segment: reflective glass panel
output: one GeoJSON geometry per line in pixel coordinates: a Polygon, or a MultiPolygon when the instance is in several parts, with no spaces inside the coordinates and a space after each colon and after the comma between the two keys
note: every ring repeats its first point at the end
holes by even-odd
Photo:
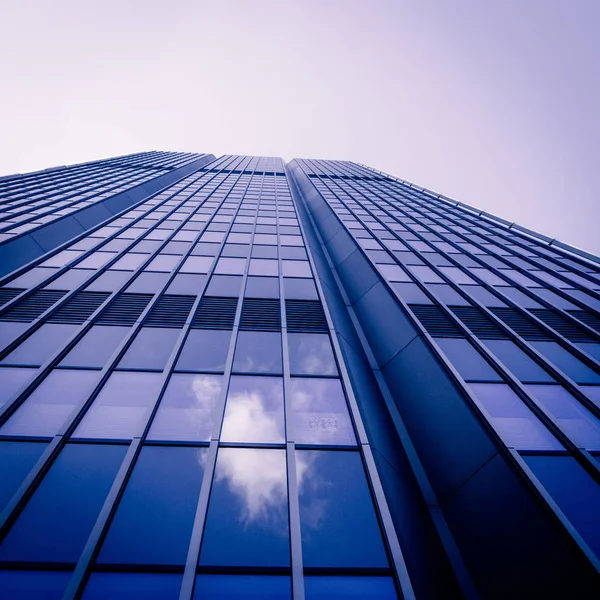
{"type": "Polygon", "coordinates": [[[195,371],[223,372],[224,370],[230,343],[232,331],[226,330],[209,330],[193,329],[190,330],[177,361],[176,366],[176,370],[195,371]]]}
{"type": "Polygon", "coordinates": [[[182,576],[178,574],[152,573],[122,573],[92,573],[82,596],[82,600],[105,600],[109,598],[113,600],[175,600],[179,598],[182,576]]]}
{"type": "Polygon", "coordinates": [[[284,294],[286,299],[319,299],[314,281],[311,279],[299,279],[286,277],[284,280],[284,294]]]}
{"type": "Polygon", "coordinates": [[[581,384],[600,384],[600,375],[596,373],[568,351],[555,342],[539,341],[535,341],[530,344],[575,382],[581,384]]]}
{"type": "Polygon", "coordinates": [[[337,368],[330,340],[328,334],[314,334],[288,333],[288,343],[290,363],[290,371],[292,375],[337,375],[337,368]]]}
{"type": "Polygon", "coordinates": [[[277,332],[268,332],[240,331],[238,335],[234,357],[233,368],[233,372],[246,373],[264,373],[281,374],[283,367],[282,361],[281,334],[277,332]]]}
{"type": "Polygon", "coordinates": [[[393,579],[389,577],[359,576],[305,576],[305,600],[397,600],[397,596],[393,579]]]}
{"type": "Polygon", "coordinates": [[[241,442],[280,443],[284,441],[284,430],[283,383],[280,377],[252,377],[232,376],[229,387],[224,420],[220,440],[230,442],[241,442]]]}
{"type": "Polygon", "coordinates": [[[37,371],[37,369],[23,368],[0,368],[0,408],[7,402],[28,382],[32,379],[37,371]]]}
{"type": "Polygon", "coordinates": [[[131,332],[130,327],[93,326],[74,347],[60,363],[61,366],[76,367],[101,368],[105,365],[127,334],[131,332]]]}
{"type": "Polygon", "coordinates": [[[61,600],[65,589],[71,576],[71,572],[67,571],[35,571],[25,570],[21,571],[15,570],[0,570],[0,597],[9,600],[61,600]]]}
{"type": "Polygon", "coordinates": [[[148,435],[148,439],[155,440],[200,441],[209,441],[213,428],[216,408],[220,396],[222,384],[222,375],[173,374],[162,398],[148,435]]]}
{"type": "Polygon", "coordinates": [[[118,367],[122,369],[147,369],[160,370],[164,369],[176,342],[181,332],[180,329],[166,328],[142,327],[120,361],[118,367]]]}
{"type": "Polygon", "coordinates": [[[218,455],[200,558],[200,565],[257,566],[289,566],[289,543],[286,464],[285,451],[272,449],[220,448],[218,455]]]}
{"type": "Polygon", "coordinates": [[[494,370],[472,345],[468,341],[463,339],[441,338],[436,338],[435,341],[441,348],[456,369],[465,380],[484,381],[502,381],[501,377],[494,370]]]}
{"type": "Polygon", "coordinates": [[[291,600],[291,584],[289,576],[269,575],[207,575],[197,575],[193,599],[198,600],[208,599],[212,600],[291,600]]]}
{"type": "MultiPolygon", "coordinates": [[[[554,382],[553,378],[543,369],[510,340],[483,340],[483,342],[514,375],[523,382],[554,382]]],[[[536,344],[533,341],[532,345],[536,344]]]]}

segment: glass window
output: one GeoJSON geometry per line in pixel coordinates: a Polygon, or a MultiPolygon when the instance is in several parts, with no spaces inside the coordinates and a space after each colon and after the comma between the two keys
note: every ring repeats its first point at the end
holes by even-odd
{"type": "Polygon", "coordinates": [[[193,600],[203,600],[208,598],[212,600],[291,600],[291,584],[289,576],[271,575],[213,575],[206,574],[197,576],[193,600]]]}
{"type": "Polygon", "coordinates": [[[543,306],[528,296],[528,295],[513,287],[503,287],[500,291],[507,297],[516,303],[520,305],[525,308],[544,308],[543,306]]]}
{"type": "Polygon", "coordinates": [[[75,332],[80,327],[77,325],[55,324],[49,324],[44,324],[25,340],[1,362],[7,364],[29,366],[41,366],[56,353],[75,332]]]}
{"type": "Polygon", "coordinates": [[[563,447],[537,417],[511,389],[507,384],[469,384],[475,395],[481,402],[489,414],[494,427],[507,446],[522,450],[563,450],[563,447]]]}
{"type": "Polygon", "coordinates": [[[118,367],[122,369],[148,369],[163,370],[173,350],[175,344],[181,332],[179,329],[146,327],[142,327],[120,361],[118,367]]]}
{"type": "Polygon", "coordinates": [[[283,383],[280,377],[272,377],[231,376],[227,399],[224,421],[220,440],[229,442],[281,443],[285,441],[283,397],[283,383]]]}
{"type": "Polygon", "coordinates": [[[124,327],[102,326],[97,325],[92,327],[59,364],[62,366],[73,367],[102,368],[107,362],[116,350],[126,336],[131,330],[129,327],[124,327]]]}
{"type": "Polygon", "coordinates": [[[0,597],[10,600],[61,600],[65,589],[72,574],[68,571],[62,571],[0,570],[0,597]]]}
{"type": "Polygon", "coordinates": [[[556,502],[596,555],[600,557],[600,512],[598,508],[600,504],[600,487],[576,460],[569,456],[523,456],[525,461],[556,502]]]}
{"type": "Polygon", "coordinates": [[[408,268],[412,273],[416,277],[421,281],[425,283],[444,283],[443,279],[438,275],[430,268],[426,266],[409,266],[408,268]]]}
{"type": "Polygon", "coordinates": [[[92,573],[83,593],[82,600],[104,600],[108,598],[116,600],[124,599],[133,600],[178,600],[182,581],[182,576],[178,574],[152,573],[126,573],[122,572],[112,573],[92,573]]]}
{"type": "Polygon", "coordinates": [[[162,375],[153,373],[113,372],[110,377],[90,407],[74,433],[74,437],[89,438],[130,439],[141,433],[149,416],[150,410],[156,400],[162,380],[162,375]]]}
{"type": "Polygon", "coordinates": [[[184,262],[180,270],[181,272],[186,273],[195,273],[206,274],[208,273],[213,261],[213,257],[195,256],[189,256],[184,262]]]}
{"type": "Polygon", "coordinates": [[[285,277],[290,277],[311,278],[312,274],[309,262],[307,261],[282,260],[282,272],[285,277]]]}
{"type": "Polygon", "coordinates": [[[558,385],[528,385],[527,388],[553,416],[563,431],[567,433],[576,444],[589,450],[600,450],[600,422],[572,396],[566,389],[558,385]]]}
{"type": "Polygon", "coordinates": [[[13,280],[9,284],[11,288],[22,288],[26,289],[34,286],[43,281],[58,271],[58,268],[53,268],[35,267],[23,273],[24,274],[13,280]]]}
{"type": "Polygon", "coordinates": [[[436,338],[436,342],[463,378],[468,381],[502,381],[501,377],[494,370],[472,345],[466,339],[436,338]]]}
{"type": "Polygon", "coordinates": [[[286,462],[285,450],[272,449],[221,448],[218,454],[200,557],[200,564],[214,566],[255,566],[265,567],[288,566],[290,562],[289,543],[286,462]]]}
{"type": "Polygon", "coordinates": [[[514,375],[523,382],[554,382],[553,378],[510,340],[484,340],[483,342],[514,375]]]}
{"type": "Polygon", "coordinates": [[[371,576],[305,576],[305,600],[398,600],[393,579],[389,577],[371,576]]]}
{"type": "Polygon", "coordinates": [[[250,245],[233,244],[227,243],[223,248],[221,256],[227,257],[248,258],[250,251],[250,245]]]}
{"type": "Polygon", "coordinates": [[[497,297],[486,289],[478,285],[474,286],[470,285],[471,286],[463,286],[462,289],[467,293],[485,306],[488,307],[506,307],[507,305],[497,297]]]}
{"type": "Polygon", "coordinates": [[[390,281],[399,282],[410,282],[411,280],[410,276],[400,267],[394,264],[378,264],[377,267],[382,274],[390,281]]]}
{"type": "Polygon", "coordinates": [[[233,275],[243,275],[245,270],[246,262],[246,258],[235,258],[221,257],[218,261],[215,268],[214,272],[218,274],[233,275]]]}
{"type": "Polygon", "coordinates": [[[77,562],[97,518],[126,452],[126,446],[112,445],[69,444],[64,448],[0,546],[0,560],[35,562],[77,562]]]}
{"type": "Polygon", "coordinates": [[[314,334],[288,333],[288,343],[290,363],[290,371],[292,375],[337,375],[337,368],[330,340],[328,334],[314,334]]]}
{"type": "Polygon", "coordinates": [[[406,303],[413,304],[432,304],[432,302],[422,290],[414,283],[403,283],[393,282],[392,287],[397,293],[399,297],[403,299],[406,303]]]}
{"type": "Polygon", "coordinates": [[[86,287],[86,291],[96,291],[113,292],[119,290],[132,275],[128,272],[114,271],[110,270],[103,273],[94,281],[86,287]]]}
{"type": "Polygon", "coordinates": [[[304,247],[300,247],[282,246],[280,249],[281,257],[285,259],[300,260],[307,260],[307,255],[304,247]]]}
{"type": "Polygon", "coordinates": [[[252,258],[250,261],[249,274],[253,275],[278,276],[278,264],[277,260],[262,259],[252,258]]]}
{"type": "Polygon", "coordinates": [[[111,269],[133,271],[140,266],[149,258],[150,254],[145,254],[129,253],[124,255],[120,258],[112,265],[111,264],[111,269]]]}
{"type": "Polygon", "coordinates": [[[460,284],[476,284],[476,281],[470,277],[463,271],[457,267],[439,267],[440,271],[455,283],[460,284]]]}
{"type": "Polygon", "coordinates": [[[319,299],[314,281],[311,279],[286,278],[284,280],[284,295],[286,299],[309,299],[307,300],[319,299]]]}
{"type": "Polygon", "coordinates": [[[153,294],[161,290],[166,284],[170,276],[168,273],[148,272],[141,272],[135,279],[127,288],[127,292],[134,293],[149,293],[153,294]]]}
{"type": "Polygon", "coordinates": [[[95,274],[95,271],[90,269],[79,269],[75,268],[69,270],[52,282],[46,285],[43,289],[68,290],[72,290],[78,287],[93,275],[95,274]]]}
{"type": "Polygon", "coordinates": [[[234,357],[233,368],[233,372],[246,373],[264,373],[281,374],[283,367],[282,361],[281,334],[278,332],[268,332],[240,331],[238,335],[234,357]]]}
{"type": "Polygon", "coordinates": [[[0,322],[0,349],[4,349],[25,331],[29,328],[30,324],[29,323],[11,322],[0,322]]]}
{"type": "Polygon", "coordinates": [[[356,443],[341,382],[337,379],[299,378],[291,378],[290,383],[290,391],[288,400],[292,413],[292,421],[289,425],[291,439],[300,444],[329,444],[352,445],[356,443]]]}
{"type": "Polygon", "coordinates": [[[170,565],[181,565],[185,563],[203,475],[207,448],[146,446],[142,449],[98,557],[98,563],[124,563],[170,565]]]}
{"type": "Polygon", "coordinates": [[[162,254],[158,254],[145,268],[146,271],[171,272],[176,266],[180,262],[180,257],[178,255],[162,254]]]}
{"type": "Polygon", "coordinates": [[[240,295],[243,278],[240,276],[214,275],[210,280],[209,284],[205,293],[208,296],[233,297],[239,297],[240,295]]]}
{"type": "Polygon", "coordinates": [[[182,273],[176,275],[166,291],[167,294],[199,295],[203,290],[208,276],[203,275],[189,274],[180,274],[182,273]]]}
{"type": "Polygon", "coordinates": [[[582,384],[600,384],[600,376],[565,349],[555,342],[537,342],[535,341],[530,344],[535,348],[552,363],[557,366],[560,370],[577,383],[582,384]]]}
{"type": "Polygon", "coordinates": [[[148,435],[148,439],[155,440],[190,441],[206,441],[210,440],[222,386],[222,375],[213,375],[174,374],[169,381],[148,435]]]}
{"type": "Polygon", "coordinates": [[[277,259],[278,255],[278,246],[267,246],[253,245],[251,254],[252,258],[261,259],[277,259]]]}
{"type": "Polygon", "coordinates": [[[36,369],[22,368],[0,368],[0,409],[7,402],[27,383],[32,380],[37,371],[36,369]]]}
{"type": "Polygon", "coordinates": [[[445,284],[432,284],[427,287],[431,290],[430,291],[437,295],[442,302],[451,306],[469,306],[470,302],[449,285],[445,284]]]}
{"type": "Polygon", "coordinates": [[[182,349],[176,364],[176,369],[182,371],[192,371],[223,372],[225,368],[232,332],[228,330],[209,330],[193,329],[190,330],[182,349]]]}
{"type": "Polygon", "coordinates": [[[36,463],[47,446],[47,443],[37,442],[20,442],[2,441],[0,444],[0,510],[1,512],[36,463]]]}
{"type": "Polygon", "coordinates": [[[252,298],[279,298],[279,279],[274,277],[255,277],[251,276],[247,278],[244,296],[252,298]]]}
{"type": "Polygon", "coordinates": [[[356,452],[296,450],[296,467],[298,483],[304,567],[347,567],[388,567],[388,562],[360,455],[356,452]]]}
{"type": "Polygon", "coordinates": [[[63,425],[85,402],[100,377],[97,371],[55,369],[44,380],[29,396],[25,401],[0,429],[0,435],[25,436],[53,436],[57,434],[63,425]]]}

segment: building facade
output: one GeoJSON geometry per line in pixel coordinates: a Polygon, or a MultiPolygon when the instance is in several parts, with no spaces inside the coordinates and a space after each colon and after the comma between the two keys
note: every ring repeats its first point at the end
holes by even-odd
{"type": "Polygon", "coordinates": [[[350,162],[193,154],[150,152],[0,179],[0,598],[356,599],[435,598],[596,598],[600,589],[600,261],[593,256],[368,167],[350,162]]]}

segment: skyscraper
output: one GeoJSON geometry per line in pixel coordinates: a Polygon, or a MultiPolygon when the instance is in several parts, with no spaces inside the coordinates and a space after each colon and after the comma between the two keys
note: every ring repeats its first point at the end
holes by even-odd
{"type": "Polygon", "coordinates": [[[350,162],[211,155],[152,152],[3,178],[0,182],[0,598],[168,598],[193,599],[597,598],[600,549],[600,261],[593,256],[368,167],[350,162]]]}

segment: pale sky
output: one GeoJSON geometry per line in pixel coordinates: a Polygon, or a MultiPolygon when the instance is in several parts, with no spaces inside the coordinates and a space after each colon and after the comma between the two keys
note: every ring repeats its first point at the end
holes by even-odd
{"type": "Polygon", "coordinates": [[[354,160],[390,173],[600,255],[598,192],[600,188],[600,0],[187,0],[105,0],[96,3],[77,0],[0,0],[0,174],[23,172],[146,150],[163,150],[281,156],[354,160]]]}

